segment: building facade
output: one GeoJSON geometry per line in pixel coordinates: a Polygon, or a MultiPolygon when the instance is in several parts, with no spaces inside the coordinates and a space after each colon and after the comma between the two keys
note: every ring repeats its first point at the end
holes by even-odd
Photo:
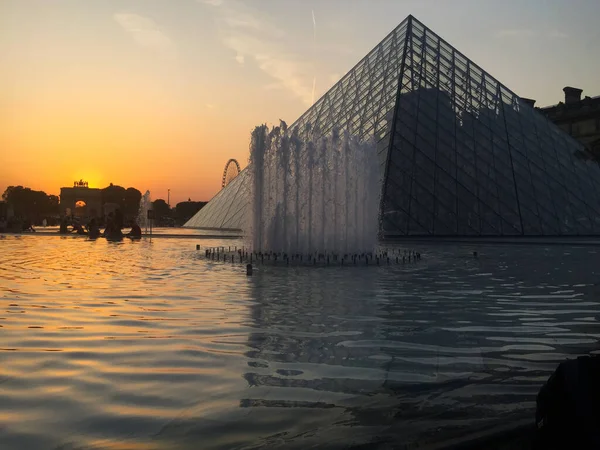
{"type": "Polygon", "coordinates": [[[543,114],[560,128],[567,133],[582,143],[586,148],[590,152],[594,155],[595,159],[600,160],[600,96],[592,97],[586,96],[582,99],[582,90],[574,87],[565,87],[563,90],[565,94],[564,101],[552,106],[537,108],[537,110],[543,114]]]}

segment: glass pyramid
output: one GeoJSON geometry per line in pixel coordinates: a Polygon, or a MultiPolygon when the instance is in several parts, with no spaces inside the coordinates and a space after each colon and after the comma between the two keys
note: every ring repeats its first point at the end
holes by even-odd
{"type": "MultiPolygon", "coordinates": [[[[306,137],[315,138],[327,134],[334,128],[346,129],[361,138],[376,137],[382,173],[382,236],[547,236],[600,234],[600,167],[580,157],[585,148],[413,17],[409,16],[290,127],[306,137]]],[[[243,228],[247,198],[246,176],[241,176],[222,191],[186,225],[216,228],[238,224],[243,228]]]]}
{"type": "Polygon", "coordinates": [[[217,193],[210,201],[184,225],[184,227],[206,229],[239,230],[243,229],[248,200],[247,191],[249,171],[244,170],[236,177],[224,188],[217,193]]]}

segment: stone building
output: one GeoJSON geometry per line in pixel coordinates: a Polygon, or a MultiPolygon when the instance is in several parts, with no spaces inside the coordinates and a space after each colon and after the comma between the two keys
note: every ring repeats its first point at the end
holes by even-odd
{"type": "Polygon", "coordinates": [[[84,217],[102,217],[102,199],[101,190],[97,188],[90,188],[87,182],[81,180],[75,181],[73,187],[62,187],[60,195],[60,209],[61,215],[84,217]]]}
{"type": "Polygon", "coordinates": [[[565,94],[565,100],[555,105],[536,109],[543,114],[560,128],[584,144],[588,150],[592,152],[596,157],[600,157],[600,96],[592,97],[586,96],[582,99],[582,90],[574,87],[565,87],[563,90],[565,94]]]}

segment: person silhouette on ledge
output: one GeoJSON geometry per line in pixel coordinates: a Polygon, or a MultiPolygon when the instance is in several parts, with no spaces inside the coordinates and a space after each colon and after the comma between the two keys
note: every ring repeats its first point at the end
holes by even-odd
{"type": "Polygon", "coordinates": [[[72,232],[74,232],[79,235],[85,235],[87,234],[83,226],[82,226],[78,220],[75,220],[72,225],[72,232]]]}
{"type": "Polygon", "coordinates": [[[131,220],[131,229],[127,236],[128,236],[132,238],[141,238],[142,233],[141,230],[140,226],[137,224],[135,220],[131,220]]]}

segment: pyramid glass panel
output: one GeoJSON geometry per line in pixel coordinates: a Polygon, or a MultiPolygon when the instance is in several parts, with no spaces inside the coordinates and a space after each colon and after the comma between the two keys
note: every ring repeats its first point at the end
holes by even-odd
{"type": "MultiPolygon", "coordinates": [[[[487,73],[410,15],[292,125],[288,130],[302,137],[315,139],[327,134],[334,128],[345,129],[363,140],[375,136],[382,172],[381,231],[383,237],[422,236],[547,236],[600,234],[600,169],[597,164],[581,158],[582,146],[487,73]]],[[[248,200],[248,170],[244,172],[222,191],[185,226],[243,228],[248,200]]]]}
{"type": "Polygon", "coordinates": [[[218,229],[241,230],[244,225],[245,211],[248,202],[247,185],[249,172],[245,169],[224,188],[220,191],[197,213],[183,226],[191,228],[218,229]]]}

